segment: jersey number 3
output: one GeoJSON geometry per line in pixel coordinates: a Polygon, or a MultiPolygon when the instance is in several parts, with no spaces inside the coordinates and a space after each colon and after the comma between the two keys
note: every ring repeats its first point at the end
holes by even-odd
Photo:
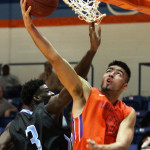
{"type": "Polygon", "coordinates": [[[42,150],[42,148],[40,140],[38,138],[38,134],[34,125],[30,125],[30,127],[29,125],[25,131],[26,137],[28,137],[28,133],[31,132],[32,136],[33,136],[30,140],[32,144],[36,144],[38,150],[42,150]]]}

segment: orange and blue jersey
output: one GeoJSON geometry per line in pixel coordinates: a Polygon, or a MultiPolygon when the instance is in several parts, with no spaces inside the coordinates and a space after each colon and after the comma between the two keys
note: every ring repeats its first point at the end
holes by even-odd
{"type": "Polygon", "coordinates": [[[88,150],[90,149],[86,148],[87,143],[87,139],[90,139],[95,141],[96,143],[101,144],[107,144],[114,143],[118,132],[119,126],[123,119],[129,115],[132,109],[132,107],[127,106],[120,100],[117,101],[115,105],[114,105],[108,100],[106,96],[101,93],[97,88],[91,88],[91,91],[82,113],[79,117],[73,118],[72,116],[72,124],[73,144],[73,150],[88,150]]]}

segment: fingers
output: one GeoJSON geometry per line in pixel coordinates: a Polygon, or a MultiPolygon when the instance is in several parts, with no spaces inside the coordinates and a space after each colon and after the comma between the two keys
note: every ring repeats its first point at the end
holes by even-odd
{"type": "Polygon", "coordinates": [[[28,16],[29,14],[30,16],[31,7],[30,5],[26,12],[28,16]]]}
{"type": "Polygon", "coordinates": [[[95,23],[93,22],[89,24],[89,36],[91,37],[94,32],[94,37],[96,35],[95,30],[95,23]]]}
{"type": "Polygon", "coordinates": [[[25,0],[20,0],[20,4],[22,12],[22,13],[26,13],[28,16],[31,10],[31,6],[28,7],[27,12],[26,9],[26,5],[27,1],[25,0]]]}
{"type": "MultiPolygon", "coordinates": [[[[95,30],[95,23],[93,22],[89,24],[89,35],[90,37],[93,33],[94,36],[97,36],[95,30]]],[[[98,31],[98,37],[101,37],[101,26],[99,26],[98,31]]]]}
{"type": "Polygon", "coordinates": [[[88,139],[87,141],[88,145],[87,143],[87,148],[91,148],[93,150],[94,149],[96,144],[95,141],[94,141],[90,139],[88,139]]]}
{"type": "Polygon", "coordinates": [[[89,30],[91,27],[94,31],[95,29],[95,23],[93,22],[91,23],[89,23],[89,30]]]}
{"type": "Polygon", "coordinates": [[[91,145],[95,145],[96,143],[96,142],[90,139],[88,139],[87,142],[91,145]]]}
{"type": "Polygon", "coordinates": [[[89,35],[91,38],[93,30],[91,26],[89,26],[89,35]]]}
{"type": "Polygon", "coordinates": [[[24,0],[20,0],[20,7],[22,5],[23,1],[24,0]]]}
{"type": "Polygon", "coordinates": [[[20,4],[22,13],[25,12],[25,8],[26,0],[20,0],[20,4]]]}
{"type": "Polygon", "coordinates": [[[101,26],[99,26],[98,33],[99,37],[101,37],[101,26]]]}
{"type": "Polygon", "coordinates": [[[93,29],[94,31],[95,29],[95,23],[93,22],[92,21],[91,25],[93,29]]]}

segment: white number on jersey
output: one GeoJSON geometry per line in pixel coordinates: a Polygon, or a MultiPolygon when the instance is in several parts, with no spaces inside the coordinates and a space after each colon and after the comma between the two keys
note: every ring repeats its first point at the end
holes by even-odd
{"type": "Polygon", "coordinates": [[[25,131],[26,137],[28,137],[28,133],[31,132],[32,136],[33,136],[30,140],[32,144],[36,144],[36,146],[38,150],[42,150],[42,148],[40,140],[38,138],[38,134],[34,125],[30,125],[30,127],[29,125],[25,131]]]}

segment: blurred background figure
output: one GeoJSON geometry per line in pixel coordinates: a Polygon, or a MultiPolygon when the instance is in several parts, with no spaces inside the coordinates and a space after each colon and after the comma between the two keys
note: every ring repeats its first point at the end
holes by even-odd
{"type": "Polygon", "coordinates": [[[0,77],[0,86],[4,87],[2,88],[4,89],[8,88],[12,88],[20,86],[20,82],[18,78],[19,77],[17,77],[14,75],[10,74],[10,68],[8,64],[6,64],[2,66],[2,75],[0,77]]]}
{"type": "Polygon", "coordinates": [[[2,67],[2,75],[0,77],[0,86],[3,88],[4,92],[3,90],[4,94],[4,97],[7,99],[16,97],[20,97],[21,85],[19,80],[17,76],[11,74],[10,71],[10,66],[8,64],[4,64],[2,67]]]}
{"type": "Polygon", "coordinates": [[[6,100],[3,96],[3,89],[4,88],[0,87],[0,117],[10,117],[12,113],[18,112],[18,109],[13,105],[6,100]]]}
{"type": "Polygon", "coordinates": [[[52,66],[49,61],[46,61],[44,65],[44,72],[40,74],[39,79],[40,79],[44,80],[50,90],[54,92],[55,94],[59,92],[62,88],[63,87],[58,78],[55,72],[54,71],[52,66]]]}

